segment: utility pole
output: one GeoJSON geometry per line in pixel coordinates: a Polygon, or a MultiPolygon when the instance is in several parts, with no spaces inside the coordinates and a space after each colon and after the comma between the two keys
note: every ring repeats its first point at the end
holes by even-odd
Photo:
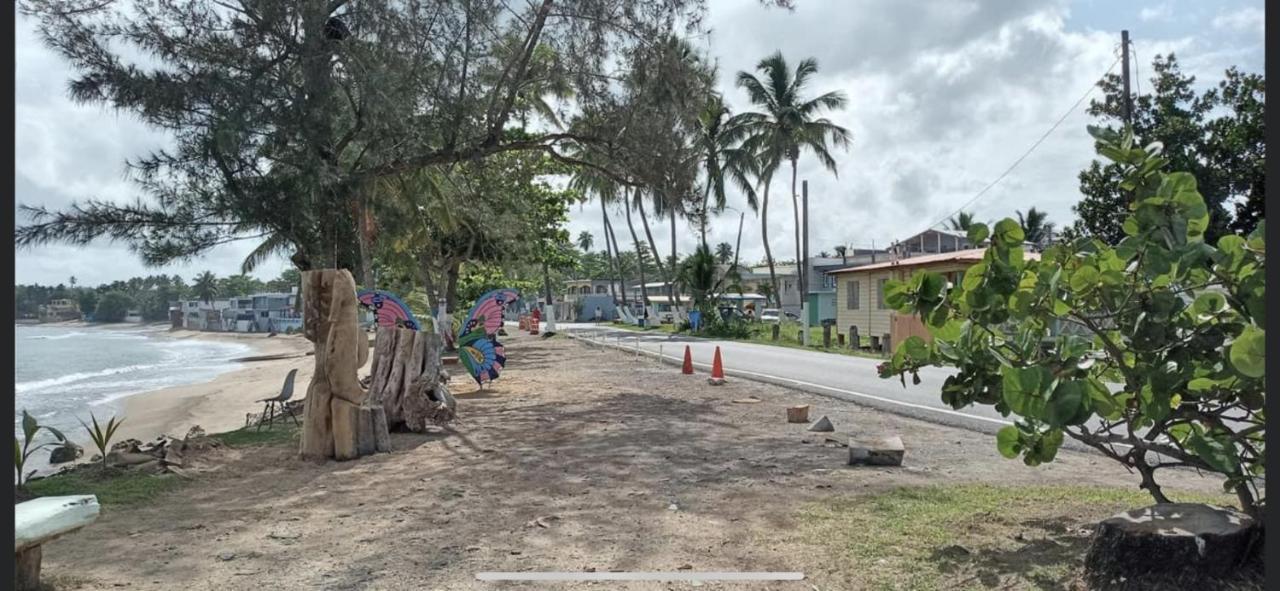
{"type": "Polygon", "coordinates": [[[806,179],[802,184],[802,216],[803,220],[802,239],[802,261],[798,268],[803,271],[799,274],[801,302],[801,314],[803,326],[803,333],[802,344],[807,347],[810,339],[809,329],[810,323],[807,305],[807,300],[809,292],[808,277],[809,248],[808,199],[808,185],[806,179]]]}
{"type": "Polygon", "coordinates": [[[1123,93],[1123,113],[1126,126],[1132,127],[1132,101],[1130,91],[1129,47],[1129,33],[1126,29],[1121,31],[1122,47],[1122,69],[1123,93]]]}

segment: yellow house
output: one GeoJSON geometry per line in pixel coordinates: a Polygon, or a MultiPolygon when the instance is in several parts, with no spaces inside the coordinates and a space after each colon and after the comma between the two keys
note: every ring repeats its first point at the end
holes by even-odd
{"type": "MultiPolygon", "coordinates": [[[[978,248],[918,256],[899,260],[829,271],[836,281],[837,328],[839,333],[849,335],[856,329],[861,346],[879,350],[887,337],[891,346],[912,335],[920,336],[926,339],[932,338],[918,318],[910,315],[901,315],[889,308],[884,301],[885,282],[890,279],[907,280],[918,270],[928,270],[942,274],[951,285],[959,285],[965,269],[982,260],[986,248],[978,248]]],[[[1037,253],[1026,253],[1027,258],[1038,258],[1037,253]]]]}

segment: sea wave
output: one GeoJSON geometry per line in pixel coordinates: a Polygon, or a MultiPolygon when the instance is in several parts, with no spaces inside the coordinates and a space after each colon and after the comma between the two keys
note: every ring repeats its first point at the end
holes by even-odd
{"type": "Polygon", "coordinates": [[[69,384],[88,379],[148,370],[164,366],[160,364],[144,364],[110,368],[93,372],[81,372],[68,374],[54,378],[19,383],[15,384],[15,391],[20,394],[45,389],[56,386],[69,384]]]}
{"type": "Polygon", "coordinates": [[[56,335],[39,335],[24,337],[28,340],[62,340],[77,337],[84,336],[88,333],[80,332],[71,332],[71,333],[56,335]]]}

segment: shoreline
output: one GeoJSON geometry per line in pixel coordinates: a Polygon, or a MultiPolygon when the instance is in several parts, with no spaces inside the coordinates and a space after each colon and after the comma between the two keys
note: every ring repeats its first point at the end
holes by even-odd
{"type": "Polygon", "coordinates": [[[260,411],[262,404],[254,401],[278,395],[288,371],[298,369],[293,396],[300,398],[305,396],[305,385],[310,379],[314,361],[306,353],[312,350],[312,344],[300,335],[279,334],[273,338],[261,333],[219,333],[180,329],[158,334],[157,338],[181,340],[191,339],[247,345],[252,349],[249,354],[232,360],[237,367],[208,381],[141,392],[121,398],[123,422],[116,436],[117,441],[133,438],[144,442],[163,435],[182,438],[192,426],[199,426],[208,433],[231,431],[242,427],[247,413],[260,411]]]}

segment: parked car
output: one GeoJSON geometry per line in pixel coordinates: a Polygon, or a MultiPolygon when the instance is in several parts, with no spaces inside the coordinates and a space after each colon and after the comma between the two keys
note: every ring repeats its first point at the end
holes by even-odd
{"type": "Polygon", "coordinates": [[[776,308],[768,308],[761,311],[759,318],[760,322],[778,322],[781,314],[781,310],[776,308]]]}

